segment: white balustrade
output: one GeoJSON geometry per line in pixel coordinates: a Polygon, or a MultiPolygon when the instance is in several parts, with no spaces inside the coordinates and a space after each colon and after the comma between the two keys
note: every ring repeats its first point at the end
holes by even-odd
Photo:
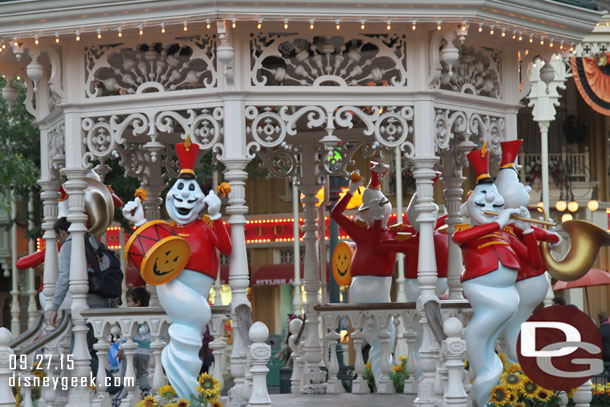
{"type": "Polygon", "coordinates": [[[9,347],[12,337],[10,331],[3,327],[0,327],[0,407],[15,407],[15,400],[9,384],[9,379],[13,373],[10,369],[10,358],[13,353],[9,347]]]}
{"type": "Polygon", "coordinates": [[[574,405],[576,407],[589,407],[592,400],[592,392],[591,385],[592,383],[590,379],[582,385],[578,387],[573,397],[574,405]]]}
{"type": "Polygon", "coordinates": [[[251,326],[249,332],[249,337],[252,343],[249,348],[249,363],[250,367],[249,371],[252,378],[251,391],[247,407],[265,406],[270,407],[271,403],[266,383],[266,376],[269,371],[267,364],[271,356],[271,347],[265,343],[269,335],[268,329],[264,323],[258,321],[251,326]]]}
{"type": "Polygon", "coordinates": [[[291,357],[293,361],[293,369],[291,377],[291,393],[296,394],[300,393],[303,383],[304,357],[303,349],[304,343],[300,335],[303,328],[303,321],[298,318],[294,318],[290,323],[288,327],[291,334],[289,338],[289,346],[291,350],[291,357]]]}
{"type": "Polygon", "coordinates": [[[459,319],[453,317],[444,322],[444,332],[447,337],[443,342],[441,346],[441,352],[445,359],[445,366],[447,374],[447,382],[444,391],[444,402],[446,406],[466,407],[467,396],[464,389],[464,365],[463,361],[466,350],[466,343],[462,337],[463,333],[463,326],[459,319]]]}

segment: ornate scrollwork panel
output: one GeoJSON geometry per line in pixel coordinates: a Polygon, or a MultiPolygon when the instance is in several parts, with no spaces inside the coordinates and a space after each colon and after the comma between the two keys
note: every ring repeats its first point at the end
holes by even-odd
{"type": "Polygon", "coordinates": [[[250,41],[251,67],[251,82],[254,86],[406,86],[407,81],[406,66],[406,36],[397,34],[357,34],[350,38],[337,35],[325,36],[304,35],[293,33],[271,34],[261,33],[252,35],[250,41]]]}
{"type": "Polygon", "coordinates": [[[89,46],[85,48],[85,64],[86,76],[85,91],[86,97],[91,98],[115,95],[173,91],[187,89],[210,88],[217,86],[218,80],[216,69],[216,35],[204,35],[145,43],[139,42],[89,46]]]}
{"type": "Polygon", "coordinates": [[[501,153],[500,143],[505,139],[505,118],[464,111],[454,111],[441,108],[437,108],[435,112],[435,147],[437,151],[444,151],[449,150],[451,142],[458,134],[468,142],[472,137],[480,146],[485,140],[492,155],[498,157],[501,153]]]}
{"type": "Polygon", "coordinates": [[[464,45],[460,47],[460,53],[459,60],[453,65],[451,74],[443,62],[440,77],[440,81],[435,82],[433,87],[457,92],[489,97],[496,98],[502,98],[502,51],[485,47],[476,47],[464,45]]]}
{"type": "Polygon", "coordinates": [[[57,170],[63,167],[65,159],[65,123],[61,121],[51,128],[48,132],[48,150],[52,168],[57,170]]]}
{"type": "Polygon", "coordinates": [[[84,166],[91,167],[93,161],[98,160],[102,162],[108,159],[120,157],[128,175],[141,178],[148,162],[155,162],[160,159],[168,174],[175,174],[175,157],[170,146],[190,135],[193,142],[199,144],[202,151],[215,150],[222,150],[224,111],[223,107],[209,107],[211,108],[192,109],[181,111],[163,111],[83,118],[80,125],[85,135],[83,141],[87,148],[83,160],[84,166]]]}

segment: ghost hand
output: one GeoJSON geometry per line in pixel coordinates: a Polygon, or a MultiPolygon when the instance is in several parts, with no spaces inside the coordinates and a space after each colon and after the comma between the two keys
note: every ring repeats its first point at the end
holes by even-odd
{"type": "MultiPolygon", "coordinates": [[[[527,230],[531,229],[531,223],[526,221],[522,221],[516,220],[514,223],[516,227],[524,231],[527,230]]],[[[529,210],[525,207],[522,206],[520,209],[519,216],[524,218],[528,218],[528,220],[531,216],[529,210]]]]}
{"type": "Polygon", "coordinates": [[[207,196],[202,200],[207,206],[207,210],[211,220],[218,220],[221,216],[220,212],[221,206],[221,200],[216,194],[214,190],[211,190],[207,196]]]}
{"type": "Polygon", "coordinates": [[[555,227],[551,227],[550,231],[555,235],[558,237],[558,241],[555,243],[550,243],[550,247],[554,249],[555,249],[562,245],[563,239],[560,234],[555,231],[555,227]]]}
{"type": "Polygon", "coordinates": [[[130,201],[123,206],[122,211],[124,217],[131,223],[133,223],[137,227],[141,226],[147,222],[147,220],[145,217],[143,207],[139,197],[137,197],[132,201],[130,201]]]}
{"type": "Polygon", "coordinates": [[[508,208],[507,209],[503,209],[499,214],[498,219],[497,217],[496,223],[498,223],[500,227],[500,229],[504,228],[507,224],[512,222],[513,221],[509,218],[514,214],[518,214],[520,213],[520,209],[508,208]]]}
{"type": "Polygon", "coordinates": [[[382,199],[374,199],[370,201],[369,206],[369,211],[371,211],[371,215],[373,216],[374,220],[379,220],[383,219],[383,215],[384,209],[382,203],[382,199]]]}

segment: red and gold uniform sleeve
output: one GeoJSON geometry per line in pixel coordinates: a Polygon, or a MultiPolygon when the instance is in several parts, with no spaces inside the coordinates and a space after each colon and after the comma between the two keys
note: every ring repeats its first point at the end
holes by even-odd
{"type": "Polygon", "coordinates": [[[222,218],[220,218],[213,221],[213,227],[211,235],[212,235],[214,245],[222,254],[226,255],[230,255],[232,248],[231,242],[230,238],[223,221],[222,218]]]}
{"type": "Polygon", "coordinates": [[[347,234],[353,238],[357,233],[357,230],[361,229],[359,226],[355,225],[353,221],[348,218],[344,213],[347,206],[353,195],[347,191],[342,198],[337,202],[331,211],[331,216],[337,223],[347,234]]]}
{"type": "Polygon", "coordinates": [[[460,244],[464,244],[493,232],[500,230],[499,224],[495,222],[492,222],[487,224],[474,226],[465,230],[458,231],[453,234],[452,239],[455,243],[460,244]]]}
{"type": "Polygon", "coordinates": [[[507,235],[511,243],[511,246],[520,259],[530,267],[534,268],[538,268],[542,266],[542,261],[540,252],[534,232],[526,234],[522,234],[522,238],[523,242],[518,238],[512,235],[508,234],[507,235]]]}

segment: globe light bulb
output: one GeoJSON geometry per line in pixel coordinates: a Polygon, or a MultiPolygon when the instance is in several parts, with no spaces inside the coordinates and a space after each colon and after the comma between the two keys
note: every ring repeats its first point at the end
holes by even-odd
{"type": "Polygon", "coordinates": [[[568,213],[564,214],[561,218],[561,221],[564,222],[568,221],[573,219],[573,218],[572,214],[568,213]]]}
{"type": "Polygon", "coordinates": [[[568,211],[572,212],[576,212],[579,208],[579,206],[577,202],[575,201],[572,201],[567,204],[568,211]]]}
{"type": "Polygon", "coordinates": [[[591,211],[596,211],[599,207],[599,201],[592,199],[587,204],[587,208],[591,211]]]}
{"type": "Polygon", "coordinates": [[[567,202],[563,200],[559,200],[558,202],[557,200],[555,207],[557,211],[562,212],[566,210],[567,206],[567,202]]]}

